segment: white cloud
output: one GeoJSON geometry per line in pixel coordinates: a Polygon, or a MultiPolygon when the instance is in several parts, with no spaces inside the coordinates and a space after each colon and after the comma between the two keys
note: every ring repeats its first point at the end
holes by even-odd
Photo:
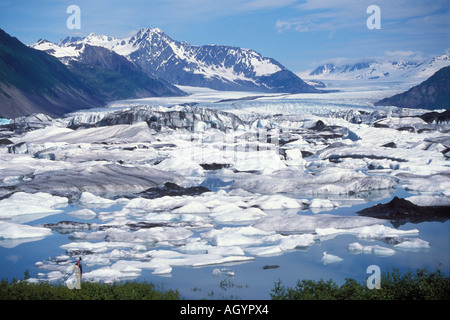
{"type": "Polygon", "coordinates": [[[400,50],[394,51],[389,51],[389,50],[385,52],[386,55],[390,57],[403,57],[403,58],[416,56],[421,55],[421,52],[417,51],[410,51],[412,50],[404,51],[400,50]]]}
{"type": "Polygon", "coordinates": [[[298,10],[298,17],[287,19],[281,19],[276,23],[275,28],[280,32],[291,30],[302,32],[311,31],[348,29],[353,28],[364,28],[370,15],[366,11],[368,6],[372,4],[378,5],[381,10],[382,28],[393,28],[398,29],[393,31],[404,31],[404,25],[408,25],[411,29],[426,33],[437,26],[437,25],[448,28],[450,19],[448,0],[424,1],[396,0],[360,1],[362,0],[306,0],[304,3],[298,4],[294,7],[298,10]]]}

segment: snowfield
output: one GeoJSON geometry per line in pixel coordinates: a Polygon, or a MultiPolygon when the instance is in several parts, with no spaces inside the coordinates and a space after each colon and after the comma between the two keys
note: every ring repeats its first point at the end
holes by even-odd
{"type": "MultiPolygon", "coordinates": [[[[391,91],[347,91],[324,94],[259,94],[243,92],[225,92],[182,87],[193,94],[186,97],[145,99],[113,102],[105,109],[80,111],[61,119],[11,121],[0,134],[11,142],[0,145],[0,247],[9,248],[62,233],[67,235],[67,242],[54,250],[54,256],[34,263],[42,271],[30,281],[63,281],[77,256],[83,256],[85,280],[111,282],[138,278],[148,269],[155,275],[167,276],[177,267],[194,267],[237,264],[254,261],[258,257],[272,257],[329,243],[344,235],[351,238],[345,247],[352,256],[362,254],[386,258],[397,255],[399,251],[415,254],[428,251],[433,244],[421,238],[417,228],[397,229],[387,220],[351,214],[335,214],[336,210],[389,200],[397,189],[410,190],[409,200],[419,206],[449,206],[450,175],[449,158],[450,142],[448,122],[428,123],[418,116],[427,111],[374,107],[372,103],[391,91]],[[187,191],[205,181],[220,181],[221,185],[210,185],[194,194],[187,191]],[[71,220],[57,218],[64,211],[71,220]]],[[[344,263],[348,256],[335,255],[328,248],[317,261],[327,267],[344,263]]]]}

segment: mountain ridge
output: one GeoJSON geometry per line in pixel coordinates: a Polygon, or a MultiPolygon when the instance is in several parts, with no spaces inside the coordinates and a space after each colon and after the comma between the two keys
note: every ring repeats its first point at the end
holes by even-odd
{"type": "Polygon", "coordinates": [[[415,59],[363,59],[351,61],[346,60],[340,61],[323,63],[311,71],[306,71],[297,73],[300,77],[310,80],[368,80],[407,81],[419,83],[432,76],[435,72],[444,67],[450,65],[450,51],[446,51],[445,53],[427,58],[415,59]]]}
{"type": "Polygon", "coordinates": [[[57,59],[43,52],[30,48],[22,43],[16,38],[9,35],[0,28],[0,116],[11,118],[37,113],[43,113],[53,116],[59,116],[80,109],[103,106],[105,101],[90,88],[84,84],[57,59]]]}
{"type": "MultiPolygon", "coordinates": [[[[308,84],[273,58],[264,57],[254,50],[225,45],[209,45],[197,46],[185,41],[180,42],[172,39],[159,28],[143,28],[131,37],[121,39],[92,33],[83,38],[67,38],[60,41],[56,46],[62,50],[71,49],[74,45],[85,44],[104,47],[125,57],[140,67],[146,72],[175,85],[207,87],[218,90],[228,90],[295,93],[312,92],[321,92],[308,84]]],[[[71,53],[75,56],[76,52],[71,53]]]]}
{"type": "Polygon", "coordinates": [[[428,79],[404,92],[381,100],[374,103],[377,106],[388,106],[390,105],[405,108],[441,109],[450,109],[450,65],[439,70],[428,79]]]}
{"type": "MultiPolygon", "coordinates": [[[[145,73],[142,69],[131,61],[113,51],[104,47],[83,43],[70,44],[66,41],[66,46],[62,48],[44,39],[41,39],[31,47],[44,51],[56,57],[62,62],[75,74],[102,96],[106,100],[116,100],[140,98],[159,96],[175,96],[186,95],[183,91],[163,80],[145,73]]],[[[74,38],[78,40],[82,38],[74,38]]]]}

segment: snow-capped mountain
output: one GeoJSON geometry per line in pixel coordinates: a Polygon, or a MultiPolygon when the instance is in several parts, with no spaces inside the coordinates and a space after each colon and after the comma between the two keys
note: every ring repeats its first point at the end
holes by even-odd
{"type": "Polygon", "coordinates": [[[299,73],[300,76],[306,79],[325,80],[387,80],[398,81],[419,82],[423,81],[431,76],[437,71],[442,68],[450,65],[450,51],[440,55],[428,59],[416,60],[385,60],[381,59],[377,60],[367,60],[350,63],[346,62],[336,63],[326,63],[311,71],[299,73]]]}
{"type": "MultiPolygon", "coordinates": [[[[32,45],[33,48],[39,50],[47,52],[57,58],[67,66],[70,70],[92,88],[104,97],[105,100],[114,100],[160,96],[175,96],[184,94],[181,90],[167,82],[152,75],[146,73],[138,66],[121,55],[107,48],[82,42],[78,43],[72,43],[68,42],[62,47],[45,40],[39,40],[36,44],[32,45]]],[[[79,40],[82,38],[77,38],[74,40],[79,40]]]]}
{"type": "Polygon", "coordinates": [[[63,60],[77,59],[82,45],[101,46],[127,58],[148,73],[177,85],[207,87],[219,90],[242,90],[297,93],[304,92],[316,92],[316,90],[274,59],[262,56],[254,50],[222,45],[213,45],[195,46],[185,42],[180,42],[172,39],[161,30],[157,28],[140,29],[134,36],[122,39],[90,33],[86,38],[66,38],[57,44],[37,43],[34,48],[44,50],[63,60]]]}

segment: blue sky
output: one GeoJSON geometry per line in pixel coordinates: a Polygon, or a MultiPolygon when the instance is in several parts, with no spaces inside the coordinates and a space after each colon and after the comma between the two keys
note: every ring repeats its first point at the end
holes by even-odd
{"type": "Polygon", "coordinates": [[[91,32],[117,37],[128,37],[141,28],[158,27],[175,40],[187,41],[194,45],[213,44],[222,44],[254,49],[265,56],[274,58],[294,72],[311,69],[324,62],[344,59],[393,58],[411,59],[441,54],[450,49],[450,0],[423,1],[419,0],[250,0],[90,0],[22,0],[0,0],[0,27],[26,44],[32,44],[42,37],[54,43],[67,36],[86,35],[91,32]],[[69,30],[65,23],[70,15],[66,12],[68,5],[78,5],[81,10],[81,30],[69,30]],[[371,16],[366,9],[371,5],[378,5],[381,15],[381,29],[368,29],[365,22],[371,16]]]}

